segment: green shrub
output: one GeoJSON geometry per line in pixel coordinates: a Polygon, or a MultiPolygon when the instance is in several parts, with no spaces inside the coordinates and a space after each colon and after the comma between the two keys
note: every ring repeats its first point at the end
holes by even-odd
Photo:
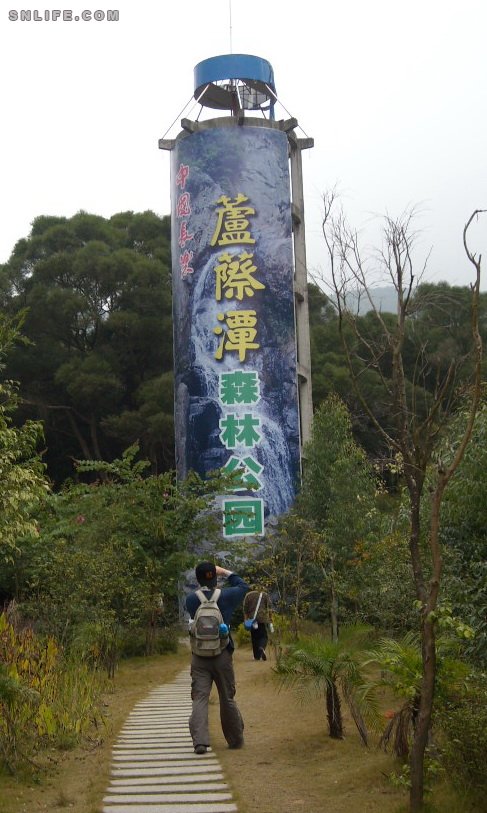
{"type": "Polygon", "coordinates": [[[101,613],[96,620],[83,623],[78,625],[72,641],[71,648],[72,653],[85,663],[94,668],[102,667],[106,670],[109,678],[113,678],[118,661],[122,650],[124,630],[120,623],[116,619],[113,613],[101,613]]]}
{"type": "Polygon", "coordinates": [[[234,643],[238,646],[250,646],[251,642],[251,638],[250,631],[246,630],[242,622],[236,628],[232,627],[231,633],[234,643]]]}
{"type": "Polygon", "coordinates": [[[153,630],[150,630],[146,627],[133,627],[127,628],[124,632],[121,649],[121,657],[125,658],[168,653],[175,653],[178,649],[178,640],[181,635],[181,629],[175,625],[170,627],[157,627],[153,630]]]}
{"type": "Polygon", "coordinates": [[[437,722],[441,730],[443,739],[442,743],[443,759],[447,772],[456,786],[460,788],[465,788],[485,798],[487,791],[487,773],[485,769],[487,758],[487,675],[478,673],[468,681],[466,692],[454,703],[449,704],[439,711],[437,722]]]}

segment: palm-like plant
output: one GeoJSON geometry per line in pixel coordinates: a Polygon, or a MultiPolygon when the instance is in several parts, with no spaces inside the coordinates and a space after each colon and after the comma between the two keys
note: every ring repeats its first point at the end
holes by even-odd
{"type": "MultiPolygon", "coordinates": [[[[420,639],[418,633],[410,631],[399,640],[385,638],[379,641],[377,648],[367,653],[363,666],[375,665],[380,667],[380,676],[375,682],[376,687],[388,687],[396,697],[403,701],[399,709],[393,712],[380,740],[380,744],[386,749],[390,744],[394,753],[401,758],[407,758],[409,754],[410,744],[415,727],[420,705],[422,678],[422,663],[420,639]]],[[[435,695],[437,704],[447,701],[457,694],[462,692],[469,670],[467,665],[451,656],[455,649],[456,641],[447,635],[437,637],[437,670],[435,695]]]]}
{"type": "Polygon", "coordinates": [[[392,713],[380,740],[380,745],[386,749],[391,743],[394,754],[401,758],[407,758],[409,751],[409,745],[419,708],[422,671],[422,664],[419,637],[416,632],[407,632],[400,641],[388,638],[380,639],[377,648],[367,653],[367,658],[364,662],[364,666],[375,665],[380,667],[380,676],[375,683],[379,687],[386,687],[390,689],[395,697],[401,698],[403,702],[399,709],[392,713]]]}
{"type": "Polygon", "coordinates": [[[378,717],[373,693],[362,672],[358,655],[346,648],[343,641],[332,642],[317,635],[301,640],[298,644],[290,646],[279,660],[275,670],[279,676],[281,687],[291,687],[297,689],[302,699],[306,700],[311,695],[324,695],[330,737],[338,739],[343,738],[344,731],[342,709],[342,699],[346,702],[363,743],[368,745],[368,733],[366,719],[372,721],[378,717]]]}

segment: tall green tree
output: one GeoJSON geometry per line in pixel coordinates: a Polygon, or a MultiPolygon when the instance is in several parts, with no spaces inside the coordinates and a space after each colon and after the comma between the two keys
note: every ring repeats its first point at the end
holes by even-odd
{"type": "Polygon", "coordinates": [[[377,484],[375,475],[365,453],[354,440],[350,413],[341,399],[336,395],[329,395],[314,415],[311,438],[305,449],[304,466],[302,489],[297,502],[297,512],[311,522],[325,540],[321,565],[329,600],[333,641],[338,637],[338,606],[339,594],[345,588],[347,565],[354,557],[357,543],[365,537],[377,521],[378,516],[375,506],[377,484]]]}
{"type": "Polygon", "coordinates": [[[49,487],[40,456],[37,450],[43,437],[41,424],[37,422],[27,421],[19,426],[13,426],[13,418],[18,405],[18,397],[16,384],[4,377],[5,359],[19,337],[20,322],[16,319],[10,320],[0,312],[0,560],[10,560],[24,537],[38,534],[35,513],[44,500],[49,487]]]}
{"type": "Polygon", "coordinates": [[[325,557],[325,547],[322,534],[317,532],[313,523],[302,517],[295,510],[281,518],[274,533],[269,533],[259,544],[259,554],[249,564],[247,550],[243,558],[249,577],[271,593],[277,610],[289,619],[291,633],[295,639],[299,637],[299,621],[308,616],[321,617],[322,589],[321,564],[325,557]]]}
{"type": "Polygon", "coordinates": [[[46,457],[50,473],[58,483],[73,473],[72,459],[110,459],[118,456],[127,445],[139,440],[145,454],[150,458],[154,472],[170,468],[173,458],[172,403],[172,319],[171,315],[169,219],[157,217],[154,213],[120,213],[108,219],[82,212],[72,217],[38,217],[33,224],[30,236],[17,242],[9,262],[0,267],[1,306],[10,314],[26,310],[24,330],[31,343],[16,349],[9,359],[9,373],[19,379],[25,414],[44,421],[48,451],[46,457]],[[165,397],[157,402],[153,390],[165,389],[165,397]]]}

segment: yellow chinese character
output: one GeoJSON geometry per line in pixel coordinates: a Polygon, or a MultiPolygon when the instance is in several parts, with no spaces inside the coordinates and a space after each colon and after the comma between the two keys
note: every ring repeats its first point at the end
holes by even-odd
{"type": "Polygon", "coordinates": [[[253,254],[243,252],[239,256],[226,253],[222,254],[218,258],[221,263],[214,268],[216,276],[216,300],[221,301],[224,289],[226,299],[235,298],[241,301],[245,295],[250,297],[254,295],[254,290],[264,290],[266,286],[251,276],[258,270],[252,263],[253,254]]]}
{"type": "Polygon", "coordinates": [[[226,196],[221,196],[217,202],[222,204],[221,208],[217,209],[217,224],[210,245],[229,245],[241,243],[255,244],[255,240],[251,236],[248,230],[249,222],[246,216],[255,214],[255,209],[250,206],[240,205],[249,199],[240,192],[234,201],[226,196]]]}
{"type": "Polygon", "coordinates": [[[253,341],[258,333],[255,327],[257,320],[257,316],[255,311],[251,310],[241,310],[224,313],[218,313],[217,317],[219,321],[226,321],[226,325],[229,330],[225,334],[223,326],[217,326],[213,332],[217,335],[222,335],[222,338],[214,357],[218,360],[222,360],[224,351],[233,351],[238,352],[240,362],[244,362],[247,351],[259,349],[261,345],[253,341]]]}

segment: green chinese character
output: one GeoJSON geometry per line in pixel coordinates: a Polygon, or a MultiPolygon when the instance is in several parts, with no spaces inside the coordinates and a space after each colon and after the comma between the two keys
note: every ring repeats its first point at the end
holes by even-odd
{"type": "Polygon", "coordinates": [[[249,405],[257,403],[260,399],[260,387],[258,373],[255,371],[250,371],[235,370],[235,371],[221,374],[219,378],[219,394],[221,402],[226,405],[242,404],[249,405]]]}
{"type": "Polygon", "coordinates": [[[237,498],[233,500],[224,500],[222,505],[223,511],[224,537],[248,536],[251,535],[263,536],[264,532],[263,515],[264,517],[263,504],[263,499],[247,499],[237,498]]]}
{"type": "Polygon", "coordinates": [[[221,433],[221,439],[226,448],[233,449],[238,444],[251,447],[260,441],[261,435],[257,430],[260,426],[260,418],[254,418],[251,413],[246,413],[241,417],[231,413],[220,420],[219,424],[221,433]]]}
{"type": "Polygon", "coordinates": [[[228,449],[236,448],[239,431],[239,424],[238,415],[230,414],[220,420],[219,424],[221,435],[221,440],[228,449]]]}
{"type": "Polygon", "coordinates": [[[222,469],[227,473],[240,473],[239,482],[231,489],[236,491],[255,490],[262,488],[262,483],[257,476],[263,471],[263,466],[249,456],[245,458],[241,459],[232,455],[222,469]]]}

